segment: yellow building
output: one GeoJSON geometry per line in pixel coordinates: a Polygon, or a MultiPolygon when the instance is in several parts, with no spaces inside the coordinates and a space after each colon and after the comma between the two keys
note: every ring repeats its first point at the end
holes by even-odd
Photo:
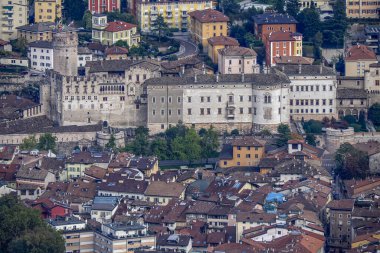
{"type": "Polygon", "coordinates": [[[235,138],[228,143],[224,144],[223,148],[220,154],[219,161],[219,167],[222,168],[236,167],[245,166],[257,166],[260,161],[264,156],[264,146],[253,137],[251,136],[246,136],[240,137],[235,138]]]}
{"type": "Polygon", "coordinates": [[[370,70],[369,69],[370,64],[377,63],[377,59],[376,55],[371,48],[368,47],[364,45],[355,45],[348,49],[348,50],[345,57],[345,74],[346,76],[355,77],[363,77],[366,71],[370,70]]]}
{"type": "Polygon", "coordinates": [[[179,1],[159,0],[155,1],[149,0],[137,0],[136,5],[136,16],[142,32],[151,32],[158,15],[162,15],[169,28],[176,28],[183,31],[187,30],[190,22],[190,18],[188,13],[198,10],[202,10],[209,9],[213,8],[213,0],[199,0],[179,1]]]}
{"type": "Polygon", "coordinates": [[[62,4],[61,0],[35,0],[34,4],[35,22],[35,23],[44,22],[56,22],[62,18],[62,4]]]}
{"type": "Polygon", "coordinates": [[[0,39],[7,41],[11,40],[16,39],[17,33],[16,27],[26,25],[28,22],[28,15],[29,10],[28,5],[28,0],[1,0],[0,3],[0,39]]]}
{"type": "Polygon", "coordinates": [[[204,51],[206,52],[208,48],[208,39],[213,37],[220,36],[227,36],[227,31],[228,27],[227,25],[229,18],[222,13],[218,11],[211,9],[205,10],[199,10],[189,13],[190,19],[189,33],[193,41],[198,44],[202,45],[204,51]]]}
{"type": "Polygon", "coordinates": [[[378,1],[371,0],[367,1],[350,0],[346,0],[346,12],[347,18],[373,18],[378,19],[379,17],[378,1]]]}
{"type": "Polygon", "coordinates": [[[223,49],[229,47],[235,47],[239,46],[239,42],[235,39],[231,37],[223,36],[217,36],[208,39],[208,49],[207,47],[208,56],[210,57],[214,64],[218,64],[218,51],[219,49],[223,49]]]}

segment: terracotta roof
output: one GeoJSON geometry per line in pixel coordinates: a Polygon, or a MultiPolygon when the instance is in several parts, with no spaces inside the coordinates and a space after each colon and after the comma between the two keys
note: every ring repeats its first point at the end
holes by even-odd
{"type": "Polygon", "coordinates": [[[16,180],[16,174],[18,170],[19,170],[21,165],[19,164],[0,164],[0,181],[2,181],[11,182],[16,180]]]}
{"type": "Polygon", "coordinates": [[[105,31],[110,32],[117,32],[122,31],[129,30],[135,27],[138,27],[134,24],[129,23],[122,21],[117,21],[113,22],[109,22],[106,28],[105,27],[105,31]]]}
{"type": "Polygon", "coordinates": [[[302,34],[298,33],[291,32],[287,31],[276,31],[278,32],[273,32],[268,35],[268,40],[272,42],[275,41],[293,41],[297,40],[293,37],[298,36],[302,36],[302,34]]]}
{"type": "Polygon", "coordinates": [[[3,146],[0,146],[0,160],[11,160],[13,159],[16,148],[16,146],[5,145],[1,145],[3,146]]]}
{"type": "Polygon", "coordinates": [[[128,193],[139,194],[143,195],[146,190],[148,185],[148,182],[144,181],[139,181],[131,179],[125,179],[115,182],[111,181],[103,182],[98,185],[98,190],[103,191],[113,192],[122,193],[128,193]]]}
{"type": "Polygon", "coordinates": [[[180,197],[180,195],[184,192],[186,187],[183,185],[179,183],[173,182],[165,183],[167,182],[157,181],[152,181],[148,186],[145,192],[145,195],[152,196],[173,197],[180,197]]]}
{"type": "Polygon", "coordinates": [[[263,147],[263,146],[260,142],[256,140],[254,136],[243,136],[241,137],[237,137],[231,140],[231,145],[234,146],[255,147],[263,147]]]}
{"type": "Polygon", "coordinates": [[[7,41],[0,39],[0,46],[4,46],[10,44],[10,43],[11,42],[7,41]]]}
{"type": "Polygon", "coordinates": [[[225,36],[217,36],[208,39],[208,43],[213,46],[217,45],[232,46],[239,46],[239,42],[235,39],[231,37],[225,36]]]}
{"type": "Polygon", "coordinates": [[[345,61],[349,61],[366,60],[371,60],[375,61],[377,60],[376,55],[373,51],[373,50],[368,47],[364,45],[356,45],[350,48],[349,48],[346,54],[345,61]]]}
{"type": "Polygon", "coordinates": [[[229,18],[225,15],[222,13],[216,10],[211,9],[208,9],[204,10],[200,10],[194,11],[189,13],[189,17],[190,16],[198,21],[202,23],[219,22],[228,22],[229,20],[229,18]]]}
{"type": "Polygon", "coordinates": [[[340,200],[332,200],[332,201],[328,203],[327,207],[333,210],[339,210],[352,211],[354,207],[354,202],[356,202],[352,199],[344,199],[340,200]]]}
{"type": "Polygon", "coordinates": [[[34,180],[38,180],[42,181],[45,180],[46,176],[48,175],[48,171],[47,170],[43,170],[38,168],[34,168],[24,167],[25,168],[21,168],[17,173],[16,176],[17,180],[18,178],[34,180]]]}
{"type": "Polygon", "coordinates": [[[357,149],[366,153],[370,156],[376,154],[380,153],[380,143],[376,141],[368,141],[370,142],[362,143],[358,143],[353,145],[355,149],[357,149]]]}
{"type": "Polygon", "coordinates": [[[257,56],[257,54],[253,49],[242,47],[226,47],[228,48],[219,49],[218,51],[221,55],[228,56],[253,56],[253,57],[257,56]]]}
{"type": "Polygon", "coordinates": [[[116,46],[111,46],[113,47],[109,47],[105,50],[105,54],[108,55],[121,55],[119,54],[123,55],[128,53],[128,49],[122,47],[116,46]]]}
{"type": "Polygon", "coordinates": [[[224,243],[214,248],[212,252],[235,253],[243,253],[241,252],[248,253],[253,253],[257,252],[250,245],[235,243],[224,243]]]}
{"type": "Polygon", "coordinates": [[[107,171],[106,170],[106,169],[93,165],[92,166],[86,169],[84,173],[84,175],[95,179],[103,179],[107,171]]]}
{"type": "Polygon", "coordinates": [[[66,163],[82,164],[104,163],[109,163],[111,158],[111,154],[105,152],[97,153],[93,153],[85,151],[83,152],[75,153],[68,157],[66,161],[66,163]]]}

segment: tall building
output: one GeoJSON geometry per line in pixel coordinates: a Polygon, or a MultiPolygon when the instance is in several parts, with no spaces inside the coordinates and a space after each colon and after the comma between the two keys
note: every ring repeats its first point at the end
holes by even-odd
{"type": "Polygon", "coordinates": [[[365,72],[369,70],[369,65],[375,63],[377,63],[377,59],[376,55],[371,48],[368,47],[364,45],[358,45],[360,44],[350,47],[346,53],[345,60],[345,75],[351,77],[363,77],[365,73],[365,72]]]}
{"type": "Polygon", "coordinates": [[[170,28],[176,28],[183,31],[188,29],[190,21],[190,17],[188,13],[198,10],[212,9],[213,5],[212,0],[194,0],[184,1],[162,0],[155,1],[151,0],[137,0],[136,5],[136,16],[142,32],[151,32],[156,20],[158,15],[162,15],[165,21],[170,28]]]}
{"type": "Polygon", "coordinates": [[[362,1],[346,0],[346,12],[347,18],[372,18],[377,19],[380,17],[379,14],[380,14],[377,1],[362,1]]]}
{"type": "Polygon", "coordinates": [[[34,7],[35,23],[44,22],[56,22],[62,19],[62,1],[60,0],[35,0],[34,5],[34,7]]]}
{"type": "Polygon", "coordinates": [[[273,66],[275,63],[275,58],[285,56],[302,56],[302,34],[296,32],[282,31],[274,32],[267,35],[266,38],[265,50],[266,52],[266,66],[273,66]]]}
{"type": "Polygon", "coordinates": [[[94,13],[98,14],[106,12],[111,12],[120,10],[121,5],[120,0],[89,0],[88,3],[88,10],[94,13]]]}
{"type": "Polygon", "coordinates": [[[189,13],[190,19],[190,23],[189,32],[192,39],[197,44],[201,44],[204,51],[207,51],[208,44],[207,41],[210,38],[218,36],[227,36],[228,27],[227,26],[229,19],[227,16],[220,12],[212,9],[205,10],[199,10],[189,13]]]}
{"type": "Polygon", "coordinates": [[[62,75],[69,76],[77,76],[78,72],[77,68],[78,62],[77,54],[78,42],[78,37],[76,32],[68,31],[62,31],[54,35],[53,43],[54,55],[53,53],[54,70],[62,75]]]}
{"type": "Polygon", "coordinates": [[[28,24],[29,9],[28,8],[28,0],[2,0],[0,3],[0,18],[1,16],[0,23],[0,38],[7,41],[12,40],[17,38],[17,32],[16,27],[22,26],[28,24]]]}

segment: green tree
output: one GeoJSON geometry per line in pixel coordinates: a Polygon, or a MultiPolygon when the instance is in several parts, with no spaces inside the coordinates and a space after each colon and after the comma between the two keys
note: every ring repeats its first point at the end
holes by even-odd
{"type": "Polygon", "coordinates": [[[135,137],[133,141],[127,145],[126,146],[124,150],[132,152],[137,155],[148,155],[149,153],[149,144],[148,135],[149,131],[147,128],[143,127],[137,127],[135,131],[135,137]]]}
{"type": "Polygon", "coordinates": [[[0,253],[12,252],[19,253],[61,253],[65,252],[65,243],[63,238],[60,233],[59,233],[49,226],[41,219],[38,211],[33,209],[28,208],[15,197],[16,196],[8,195],[0,198],[0,253]]]}
{"type": "Polygon", "coordinates": [[[273,0],[273,8],[279,13],[285,13],[284,6],[285,8],[285,0],[273,0]]]}
{"type": "Polygon", "coordinates": [[[298,14],[300,10],[300,4],[298,0],[288,0],[286,3],[286,10],[287,14],[291,15],[289,16],[297,17],[298,14]]]}
{"type": "Polygon", "coordinates": [[[297,19],[299,22],[299,26],[298,26],[300,31],[303,35],[305,40],[308,41],[312,41],[317,32],[320,30],[320,26],[321,26],[319,13],[314,7],[312,8],[306,8],[301,11],[297,17],[297,19]]]}
{"type": "Polygon", "coordinates": [[[151,152],[151,154],[157,156],[159,160],[166,160],[170,159],[171,155],[170,156],[170,151],[168,148],[168,144],[166,139],[158,137],[153,140],[150,146],[151,152]]]}
{"type": "Polygon", "coordinates": [[[238,136],[239,134],[239,130],[238,129],[234,129],[231,131],[231,135],[234,136],[238,136]]]}
{"type": "Polygon", "coordinates": [[[180,136],[176,137],[173,141],[172,143],[172,147],[173,155],[177,158],[175,159],[186,160],[190,162],[190,163],[201,158],[201,151],[200,138],[199,136],[193,128],[189,129],[188,128],[184,137],[180,136]]]}
{"type": "Polygon", "coordinates": [[[79,21],[82,20],[82,19],[85,14],[86,7],[87,7],[84,1],[82,0],[65,0],[64,3],[65,11],[66,9],[65,14],[68,19],[73,20],[79,21]]]}
{"type": "Polygon", "coordinates": [[[42,150],[50,150],[54,151],[56,147],[56,142],[57,138],[50,133],[46,133],[42,135],[41,135],[39,139],[38,146],[39,149],[42,150]]]}
{"type": "Polygon", "coordinates": [[[83,25],[84,28],[88,30],[91,30],[92,28],[92,15],[90,11],[88,9],[84,14],[82,21],[83,25]]]}
{"type": "Polygon", "coordinates": [[[335,158],[337,166],[336,169],[336,173],[343,179],[351,179],[353,178],[358,179],[365,178],[369,173],[369,158],[367,154],[359,150],[355,149],[352,145],[348,143],[343,143],[340,147],[336,152],[335,158]]]}
{"type": "Polygon", "coordinates": [[[216,132],[212,126],[211,126],[202,137],[201,142],[202,154],[202,158],[207,158],[214,157],[216,156],[218,152],[217,151],[219,147],[218,133],[216,132]]]}
{"type": "Polygon", "coordinates": [[[340,75],[345,75],[345,64],[344,59],[342,53],[341,56],[340,54],[336,63],[335,66],[336,71],[340,73],[340,75]]]}
{"type": "Polygon", "coordinates": [[[33,135],[23,139],[21,146],[20,144],[20,149],[23,150],[31,150],[37,148],[38,143],[36,137],[33,135]]]}
{"type": "Polygon", "coordinates": [[[168,26],[166,22],[165,21],[164,17],[160,14],[159,14],[156,19],[152,28],[153,28],[152,30],[156,32],[158,36],[159,43],[160,43],[163,36],[165,36],[168,31],[168,26]]]}
{"type": "Polygon", "coordinates": [[[106,144],[105,147],[111,149],[115,150],[117,148],[116,144],[116,140],[113,134],[111,134],[111,136],[109,140],[106,144]]]}
{"type": "Polygon", "coordinates": [[[111,12],[106,12],[108,22],[115,21],[121,21],[129,23],[136,24],[136,22],[133,16],[134,15],[132,15],[128,13],[122,13],[118,11],[115,11],[111,12]]]}
{"type": "Polygon", "coordinates": [[[129,46],[127,41],[119,40],[113,45],[117,46],[129,49],[129,46]]]}
{"type": "Polygon", "coordinates": [[[231,19],[235,19],[240,13],[240,6],[237,1],[238,0],[221,0],[221,11],[231,19]]]}
{"type": "Polygon", "coordinates": [[[306,122],[304,122],[303,127],[306,133],[321,134],[322,132],[322,128],[323,126],[321,122],[319,121],[314,120],[310,120],[306,122]]]}
{"type": "Polygon", "coordinates": [[[309,133],[307,134],[305,139],[308,144],[314,146],[316,146],[316,138],[314,134],[309,133]]]}
{"type": "Polygon", "coordinates": [[[316,60],[320,60],[322,59],[322,55],[321,48],[323,41],[323,35],[319,30],[314,36],[313,40],[314,50],[314,57],[316,60]]]}
{"type": "Polygon", "coordinates": [[[279,138],[277,140],[277,146],[282,146],[286,144],[287,144],[288,140],[292,139],[291,138],[291,132],[289,126],[286,124],[282,124],[282,123],[277,127],[277,131],[279,134],[279,138]]]}
{"type": "Polygon", "coordinates": [[[169,60],[167,61],[174,61],[178,60],[178,56],[174,54],[170,55],[169,55],[167,59],[169,60]]]}
{"type": "Polygon", "coordinates": [[[22,37],[19,38],[15,40],[12,40],[10,41],[12,46],[12,50],[19,53],[23,56],[27,56],[27,52],[28,48],[27,46],[27,42],[26,38],[22,37]]]}
{"type": "Polygon", "coordinates": [[[368,113],[368,119],[372,121],[374,125],[379,126],[380,124],[380,103],[375,103],[369,108],[368,113]]]}

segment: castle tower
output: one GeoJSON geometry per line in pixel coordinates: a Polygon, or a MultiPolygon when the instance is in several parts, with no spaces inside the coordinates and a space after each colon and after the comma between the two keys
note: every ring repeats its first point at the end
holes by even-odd
{"type": "Polygon", "coordinates": [[[67,31],[63,30],[55,34],[53,39],[54,59],[54,70],[62,75],[69,76],[77,76],[78,71],[77,68],[77,58],[78,38],[77,33],[73,31],[67,31]]]}

